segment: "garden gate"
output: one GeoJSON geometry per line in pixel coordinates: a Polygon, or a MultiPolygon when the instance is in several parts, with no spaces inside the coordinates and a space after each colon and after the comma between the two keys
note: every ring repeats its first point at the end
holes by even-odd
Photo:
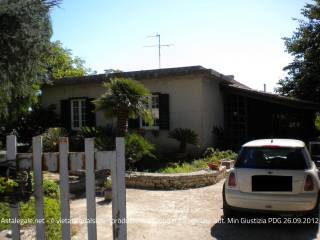
{"type": "MultiPolygon", "coordinates": [[[[17,153],[16,138],[14,135],[7,136],[6,151],[6,161],[15,161],[18,170],[32,170],[34,177],[34,193],[36,208],[36,219],[44,219],[44,212],[42,183],[43,179],[42,172],[43,170],[60,173],[60,197],[61,219],[66,221],[62,221],[62,240],[71,239],[70,228],[70,217],[69,194],[69,170],[76,171],[85,170],[86,176],[85,184],[86,190],[88,240],[97,240],[96,213],[95,188],[95,170],[110,169],[112,182],[112,215],[113,239],[118,240],[125,240],[127,235],[126,222],[126,204],[125,181],[125,150],[123,138],[116,138],[116,151],[95,151],[94,146],[94,138],[85,139],[85,152],[69,152],[68,138],[59,138],[59,152],[55,153],[42,153],[42,136],[33,137],[32,144],[32,153],[17,153]]],[[[18,204],[15,203],[10,205],[11,220],[12,238],[16,240],[20,239],[19,211],[18,204]]],[[[44,221],[36,221],[36,236],[38,240],[45,240],[44,221]]]]}

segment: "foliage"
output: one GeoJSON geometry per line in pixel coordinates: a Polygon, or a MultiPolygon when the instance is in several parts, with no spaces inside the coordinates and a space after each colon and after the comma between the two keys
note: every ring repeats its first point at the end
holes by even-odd
{"type": "Polygon", "coordinates": [[[299,26],[293,34],[291,38],[284,38],[287,52],[294,56],[294,61],[284,68],[284,70],[288,71],[288,76],[278,82],[280,86],[275,90],[279,93],[286,96],[298,97],[298,98],[320,102],[320,84],[319,80],[320,72],[320,60],[319,62],[320,50],[319,46],[320,40],[320,0],[313,0],[313,2],[305,5],[301,12],[305,20],[299,20],[299,26]]]}
{"type": "Polygon", "coordinates": [[[111,189],[112,187],[112,182],[111,178],[107,178],[107,180],[105,182],[105,188],[107,189],[111,189]]]}
{"type": "Polygon", "coordinates": [[[222,160],[220,159],[236,159],[238,154],[230,150],[222,151],[218,150],[220,149],[215,149],[211,147],[208,147],[205,151],[203,155],[204,158],[209,158],[222,160]]]}
{"type": "Polygon", "coordinates": [[[179,151],[183,153],[186,152],[186,148],[187,144],[197,145],[198,143],[198,136],[193,130],[185,128],[186,129],[181,128],[177,128],[169,132],[169,137],[176,140],[180,142],[180,144],[179,151]]]}
{"type": "Polygon", "coordinates": [[[95,148],[96,148],[101,151],[106,150],[113,150],[115,147],[115,134],[111,126],[107,125],[106,127],[91,127],[85,126],[87,127],[82,127],[81,130],[80,135],[81,133],[82,138],[95,138],[95,148]]]}
{"type": "Polygon", "coordinates": [[[134,163],[135,163],[142,160],[142,159],[148,157],[146,158],[156,159],[156,157],[153,153],[155,149],[155,147],[140,135],[133,133],[128,135],[125,138],[125,152],[128,168],[132,167],[134,163]]]}
{"type": "Polygon", "coordinates": [[[11,179],[10,178],[0,177],[0,194],[10,193],[14,191],[15,187],[18,187],[18,183],[11,179]]]}
{"type": "Polygon", "coordinates": [[[58,0],[12,0],[8,1],[2,1],[0,7],[0,102],[0,119],[12,119],[21,112],[27,112],[31,104],[36,101],[36,94],[39,90],[39,85],[44,77],[43,75],[41,58],[47,51],[50,42],[50,38],[52,33],[49,12],[52,7],[58,5],[58,0]]]}
{"type": "Polygon", "coordinates": [[[55,112],[53,107],[44,108],[39,105],[35,105],[31,111],[20,115],[16,121],[6,121],[2,123],[5,125],[0,126],[0,142],[5,143],[5,136],[11,134],[9,133],[15,132],[17,136],[18,142],[23,143],[29,143],[31,146],[32,137],[38,135],[42,134],[47,128],[59,126],[60,121],[58,116],[55,112]]]}
{"type": "Polygon", "coordinates": [[[67,132],[64,128],[60,128],[56,127],[58,128],[49,128],[43,135],[43,151],[46,152],[55,152],[59,151],[59,138],[61,137],[65,137],[67,136],[67,132]]]}
{"type": "Polygon", "coordinates": [[[204,151],[203,156],[203,157],[208,158],[206,157],[210,157],[215,153],[215,149],[213,147],[209,147],[204,151]]]}
{"type": "Polygon", "coordinates": [[[320,132],[320,114],[318,113],[317,112],[315,119],[315,125],[316,129],[320,132]]]}
{"type": "MultiPolygon", "coordinates": [[[[61,226],[57,223],[60,219],[60,209],[59,200],[55,194],[52,194],[53,191],[47,191],[48,188],[46,186],[50,185],[50,189],[59,189],[57,184],[48,180],[44,180],[44,205],[45,227],[45,231],[46,239],[50,239],[55,240],[61,239],[61,226]]],[[[20,208],[19,211],[21,219],[25,220],[30,219],[35,220],[35,201],[32,197],[28,202],[20,204],[20,208]]],[[[6,219],[10,218],[10,210],[8,204],[0,203],[0,214],[1,218],[6,219]]],[[[6,229],[10,228],[9,224],[2,221],[0,223],[0,231],[6,229]]],[[[31,223],[22,223],[22,227],[29,225],[31,223]]]]}
{"type": "Polygon", "coordinates": [[[81,76],[89,74],[93,74],[92,70],[84,66],[85,61],[78,57],[73,57],[71,50],[63,47],[61,41],[55,41],[50,44],[49,52],[43,58],[43,63],[47,72],[48,77],[51,79],[58,79],[64,77],[72,77],[81,76]]]}
{"type": "Polygon", "coordinates": [[[184,173],[197,171],[205,169],[209,168],[208,167],[208,163],[214,163],[218,164],[219,160],[226,159],[236,159],[237,155],[236,153],[230,150],[224,151],[214,150],[213,148],[209,148],[205,151],[204,158],[195,160],[190,163],[182,163],[180,164],[176,163],[171,166],[160,169],[160,171],[158,172],[165,173],[184,173]]]}
{"type": "Polygon", "coordinates": [[[43,194],[48,197],[53,199],[57,199],[57,201],[60,197],[60,192],[58,184],[51,180],[44,180],[43,183],[43,194]]]}
{"type": "Polygon", "coordinates": [[[117,136],[124,136],[127,134],[128,118],[135,118],[140,116],[147,122],[151,122],[152,116],[150,112],[144,107],[148,102],[148,96],[150,96],[149,90],[142,84],[138,82],[131,79],[123,78],[115,78],[108,82],[104,83],[104,85],[106,92],[96,100],[94,102],[96,106],[96,110],[102,110],[107,117],[117,117],[117,136]]]}

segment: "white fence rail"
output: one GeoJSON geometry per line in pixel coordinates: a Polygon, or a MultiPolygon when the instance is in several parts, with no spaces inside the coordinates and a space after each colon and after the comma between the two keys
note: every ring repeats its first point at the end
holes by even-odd
{"type": "MultiPolygon", "coordinates": [[[[110,169],[112,181],[112,228],[114,240],[126,240],[127,236],[126,221],[126,203],[125,180],[125,150],[123,138],[116,138],[116,151],[94,151],[94,138],[85,139],[85,152],[68,152],[69,145],[68,138],[60,138],[59,143],[59,153],[42,153],[42,136],[33,137],[32,153],[17,153],[16,144],[16,137],[12,135],[7,136],[6,153],[6,160],[15,161],[19,170],[32,170],[34,174],[35,191],[34,193],[36,208],[36,236],[38,240],[45,240],[45,223],[39,220],[44,219],[43,205],[42,172],[43,170],[60,173],[60,202],[62,226],[62,239],[66,240],[71,238],[70,232],[70,221],[63,221],[64,219],[69,220],[70,218],[69,192],[69,182],[68,178],[70,170],[75,171],[85,170],[86,174],[87,219],[92,221],[88,221],[88,240],[97,240],[97,227],[95,223],[96,213],[95,188],[95,170],[110,169]]],[[[20,240],[20,227],[16,220],[11,226],[12,232],[12,239],[16,240],[20,240]]],[[[11,214],[11,219],[19,219],[19,211],[18,204],[10,204],[11,214]]]]}

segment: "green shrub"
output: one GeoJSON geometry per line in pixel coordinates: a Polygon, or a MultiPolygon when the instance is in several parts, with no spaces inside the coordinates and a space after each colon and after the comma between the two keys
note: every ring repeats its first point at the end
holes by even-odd
{"type": "Polygon", "coordinates": [[[44,134],[42,135],[43,137],[43,151],[46,152],[55,152],[59,151],[59,138],[61,137],[65,137],[67,136],[67,132],[64,128],[60,128],[56,127],[58,128],[48,128],[44,134]]]}
{"type": "Polygon", "coordinates": [[[186,148],[187,144],[197,145],[198,143],[198,136],[193,130],[185,128],[186,129],[181,128],[177,128],[169,132],[169,138],[175,139],[176,140],[180,142],[179,151],[179,152],[183,153],[186,152],[186,148]]]}
{"type": "Polygon", "coordinates": [[[177,164],[177,163],[172,166],[160,169],[159,172],[166,173],[184,173],[197,171],[205,169],[209,168],[208,167],[208,163],[217,163],[220,161],[218,160],[227,159],[236,159],[237,155],[236,153],[230,150],[224,151],[214,150],[213,148],[209,148],[205,151],[204,156],[204,158],[200,159],[194,160],[190,163],[185,163],[177,164]]]}
{"type": "Polygon", "coordinates": [[[211,157],[213,154],[214,156],[215,150],[213,147],[209,147],[204,151],[203,156],[203,157],[207,158],[205,157],[211,157]]]}
{"type": "Polygon", "coordinates": [[[125,148],[126,154],[125,152],[127,163],[129,168],[133,167],[134,163],[135,163],[142,160],[142,159],[146,157],[154,159],[156,159],[156,157],[153,153],[155,149],[155,147],[140,135],[134,133],[127,135],[125,138],[125,148]]]}
{"type": "Polygon", "coordinates": [[[101,151],[106,150],[114,150],[115,146],[115,134],[111,126],[107,125],[109,126],[103,127],[82,127],[81,130],[80,134],[84,140],[84,138],[95,138],[95,148],[96,148],[101,151]]]}
{"type": "Polygon", "coordinates": [[[320,133],[320,113],[316,113],[316,114],[314,122],[316,130],[318,130],[320,133]]]}
{"type": "Polygon", "coordinates": [[[177,163],[173,166],[167,167],[160,170],[161,173],[185,173],[197,171],[197,169],[195,167],[188,163],[184,163],[180,164],[177,163]]]}
{"type": "Polygon", "coordinates": [[[3,177],[0,177],[0,194],[10,193],[13,192],[14,188],[17,187],[18,187],[18,183],[11,179],[3,177]]]}
{"type": "Polygon", "coordinates": [[[104,184],[104,187],[107,189],[111,189],[112,187],[112,182],[111,178],[107,178],[104,184]]]}
{"type": "MultiPolygon", "coordinates": [[[[59,193],[59,189],[58,185],[54,182],[50,180],[44,180],[43,184],[44,198],[44,205],[45,227],[45,231],[46,239],[58,240],[61,239],[61,226],[57,223],[60,219],[60,212],[59,193]]],[[[19,210],[20,215],[20,219],[25,219],[23,220],[31,219],[35,220],[35,200],[33,196],[28,202],[19,204],[20,209],[19,210]]],[[[0,203],[0,213],[1,219],[6,219],[10,218],[10,212],[9,205],[5,203],[0,203]]],[[[0,231],[11,228],[9,227],[11,226],[3,221],[0,221],[0,231]]],[[[24,227],[29,225],[30,223],[20,224],[24,227]]]]}
{"type": "Polygon", "coordinates": [[[3,147],[5,147],[6,136],[14,132],[16,133],[18,142],[21,143],[26,143],[31,146],[32,141],[32,137],[39,135],[46,131],[49,127],[59,126],[60,122],[58,115],[56,114],[54,106],[50,105],[48,108],[44,108],[37,104],[37,105],[33,106],[31,111],[23,113],[14,120],[10,121],[5,121],[1,123],[0,132],[0,150],[1,148],[1,142],[3,147]]]}
{"type": "Polygon", "coordinates": [[[45,196],[50,198],[59,200],[60,194],[60,190],[58,184],[51,180],[44,180],[43,183],[43,192],[45,196]]]}

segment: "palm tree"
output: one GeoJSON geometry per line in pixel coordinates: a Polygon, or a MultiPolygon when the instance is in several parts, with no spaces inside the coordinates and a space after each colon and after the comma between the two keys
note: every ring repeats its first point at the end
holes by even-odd
{"type": "Polygon", "coordinates": [[[185,128],[177,128],[169,132],[169,138],[175,139],[176,140],[180,142],[179,151],[181,153],[185,153],[186,151],[187,144],[196,145],[198,144],[198,136],[193,130],[185,128]]]}
{"type": "Polygon", "coordinates": [[[145,108],[145,107],[149,100],[150,93],[148,89],[142,84],[138,82],[131,79],[125,78],[115,78],[108,82],[104,83],[104,87],[106,88],[106,92],[97,99],[93,101],[96,107],[96,111],[100,110],[104,111],[106,117],[117,117],[117,136],[122,137],[126,135],[128,130],[128,118],[134,118],[141,117],[147,122],[152,122],[152,117],[151,112],[145,108]]]}

